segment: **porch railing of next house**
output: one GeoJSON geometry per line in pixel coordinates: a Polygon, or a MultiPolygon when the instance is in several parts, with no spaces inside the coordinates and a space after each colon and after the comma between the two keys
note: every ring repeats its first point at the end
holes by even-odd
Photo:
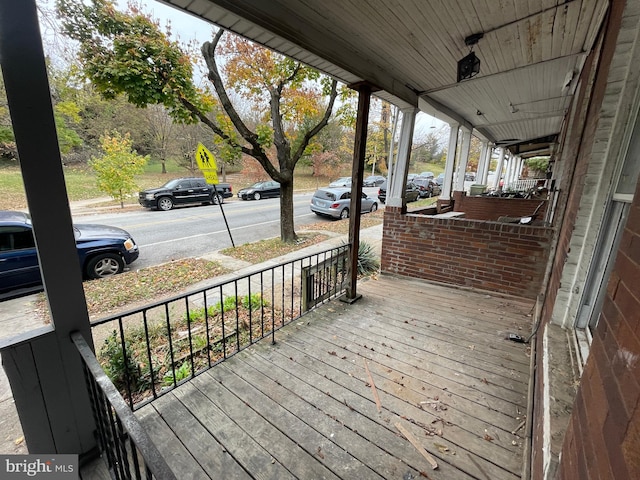
{"type": "Polygon", "coordinates": [[[91,326],[98,361],[108,376],[133,411],[139,408],[262,338],[270,336],[275,343],[275,331],[300,317],[309,310],[343,293],[348,285],[348,265],[349,243],[337,247],[263,269],[232,279],[93,322],[91,326]]]}

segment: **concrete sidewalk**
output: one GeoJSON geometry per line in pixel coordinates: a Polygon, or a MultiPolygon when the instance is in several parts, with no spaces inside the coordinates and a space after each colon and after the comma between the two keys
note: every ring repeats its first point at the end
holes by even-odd
{"type": "MultiPolygon", "coordinates": [[[[347,241],[346,235],[323,231],[321,232],[332,236],[327,240],[270,260],[261,264],[252,264],[224,255],[217,251],[206,255],[202,257],[219,263],[232,270],[231,273],[190,286],[188,290],[194,290],[218,281],[224,281],[319,252],[339,246],[347,241]]],[[[3,369],[0,369],[0,454],[28,454],[27,450],[8,380],[3,369]]],[[[8,338],[43,326],[42,320],[38,316],[32,315],[35,300],[33,295],[0,303],[0,338],[8,338]]],[[[382,236],[382,224],[361,230],[360,235],[360,240],[371,245],[379,256],[381,252],[382,236]]]]}

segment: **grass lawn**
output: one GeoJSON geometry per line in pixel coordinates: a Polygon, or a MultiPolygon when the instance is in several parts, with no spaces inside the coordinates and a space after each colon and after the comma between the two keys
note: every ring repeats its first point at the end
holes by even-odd
{"type": "MultiPolygon", "coordinates": [[[[20,168],[15,162],[9,163],[0,163],[0,191],[4,192],[0,199],[0,210],[27,209],[27,204],[22,175],[20,168]]],[[[95,176],[89,166],[64,166],[64,172],[68,198],[70,202],[95,198],[104,198],[108,196],[97,188],[95,176]]],[[[153,163],[148,165],[144,174],[136,177],[136,181],[140,190],[160,186],[170,179],[182,176],[200,176],[200,172],[193,173],[171,162],[167,162],[167,173],[162,175],[159,163],[153,163]]],[[[300,165],[296,168],[295,181],[295,191],[314,191],[318,188],[326,185],[336,178],[322,177],[314,177],[310,166],[300,165]]],[[[260,179],[244,177],[239,171],[230,171],[227,176],[227,182],[231,183],[234,193],[258,180],[267,180],[267,175],[260,179]]],[[[442,166],[431,164],[412,165],[411,171],[418,171],[429,170],[437,173],[442,170],[442,166]]],[[[137,206],[137,197],[134,193],[125,203],[137,206]]],[[[116,200],[107,200],[104,205],[120,205],[116,200]]],[[[349,176],[351,172],[347,171],[335,176],[349,176]]],[[[371,172],[364,172],[366,176],[371,172]]]]}

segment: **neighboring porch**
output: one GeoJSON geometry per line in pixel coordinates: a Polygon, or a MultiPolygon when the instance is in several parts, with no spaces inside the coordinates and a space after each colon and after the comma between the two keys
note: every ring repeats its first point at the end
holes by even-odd
{"type": "MultiPolygon", "coordinates": [[[[505,340],[508,332],[527,336],[531,329],[533,301],[385,275],[360,283],[363,298],[350,306],[335,299],[276,331],[274,346],[267,337],[135,412],[177,478],[333,478],[356,479],[364,478],[501,479],[519,479],[525,463],[527,394],[530,368],[530,346],[505,340]],[[439,465],[436,471],[398,429],[397,423],[410,432],[439,465]],[[374,386],[380,401],[378,410],[374,386]]],[[[97,472],[85,470],[83,478],[97,478],[97,472]]]]}

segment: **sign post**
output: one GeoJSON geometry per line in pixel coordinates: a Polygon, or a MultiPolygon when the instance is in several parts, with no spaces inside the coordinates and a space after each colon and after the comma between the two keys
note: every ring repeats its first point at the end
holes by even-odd
{"type": "MultiPolygon", "coordinates": [[[[199,168],[202,172],[207,183],[213,185],[214,189],[214,198],[217,199],[218,195],[216,185],[219,183],[217,173],[217,166],[213,154],[200,142],[196,150],[195,158],[199,168]]],[[[217,202],[220,207],[224,221],[230,237],[232,245],[235,249],[235,244],[224,212],[222,199],[217,202]]]]}

